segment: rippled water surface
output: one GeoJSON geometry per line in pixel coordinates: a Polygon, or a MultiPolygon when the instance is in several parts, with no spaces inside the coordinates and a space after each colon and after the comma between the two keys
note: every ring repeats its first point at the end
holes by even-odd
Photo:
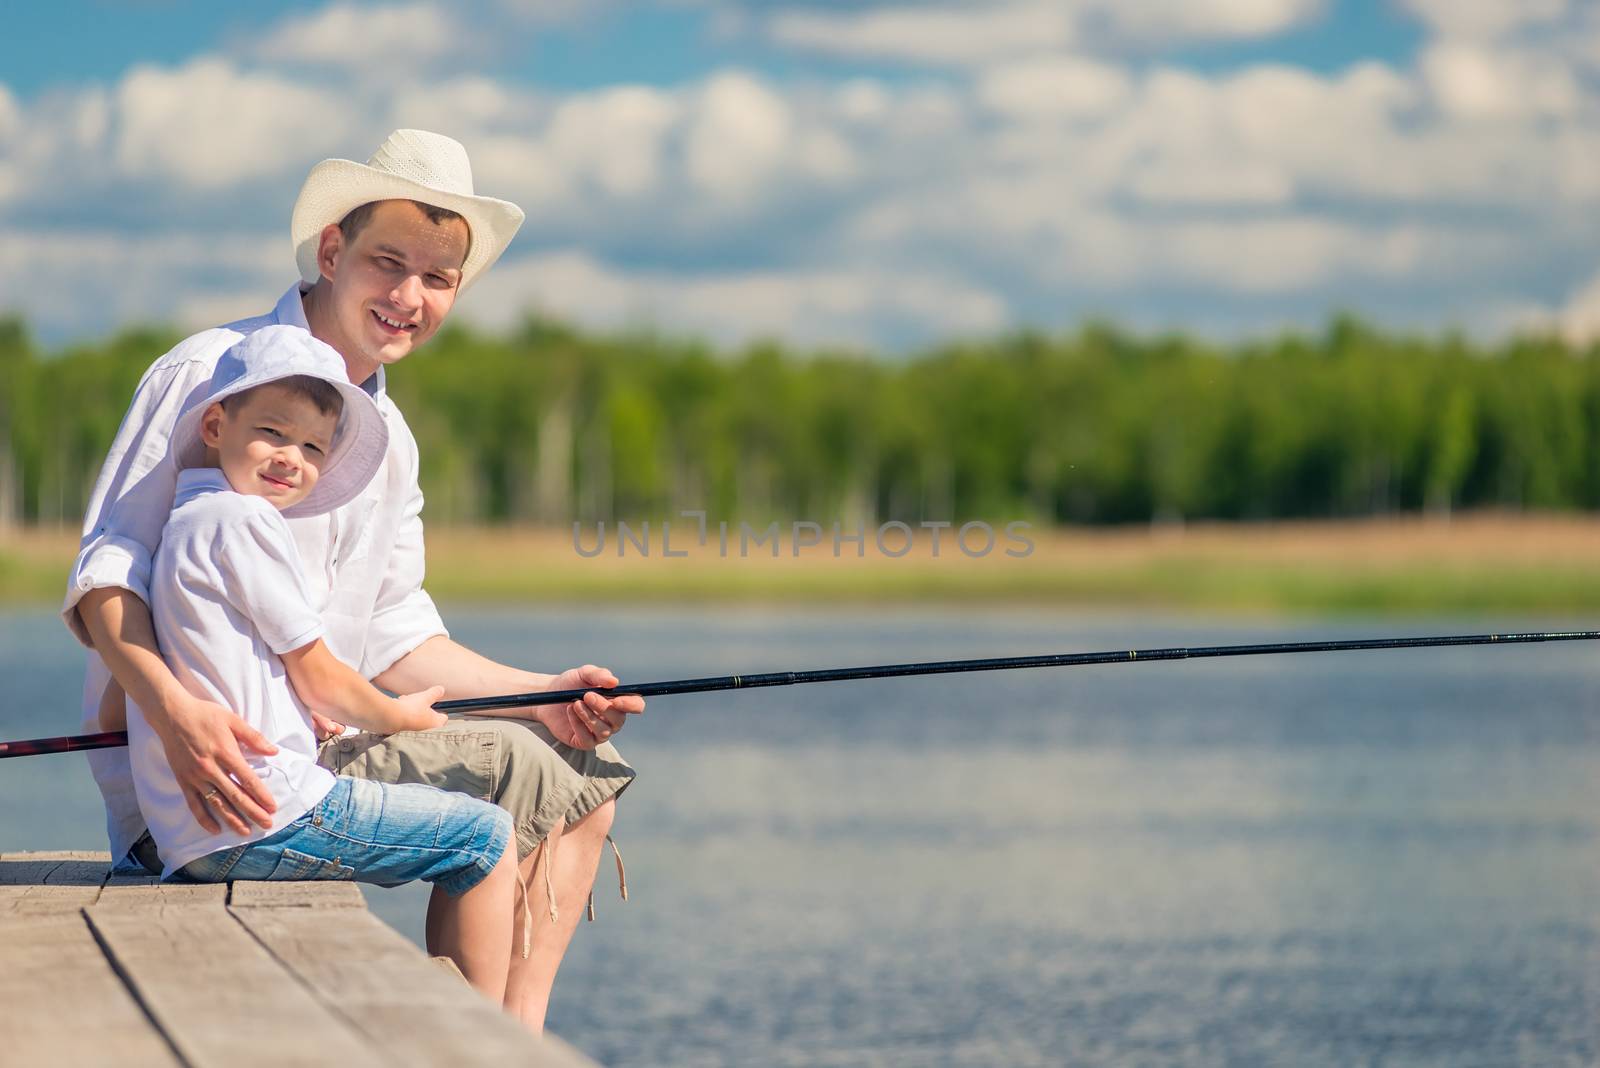
{"type": "MultiPolygon", "coordinates": [[[[1600,647],[1546,646],[1257,658],[893,680],[657,700],[619,739],[642,776],[621,803],[617,835],[628,863],[631,902],[618,903],[607,863],[598,882],[599,923],[581,928],[555,992],[551,1028],[613,1065],[1419,1065],[1594,1064],[1600,1049],[1600,647]]],[[[550,670],[591,659],[633,680],[894,661],[1384,632],[1471,631],[1494,624],[1279,626],[961,610],[874,614],[693,609],[447,612],[457,637],[495,656],[550,670]]],[[[76,723],[79,655],[49,613],[0,615],[0,737],[63,733],[76,723]]],[[[98,797],[79,755],[0,761],[0,849],[103,848],[98,797]]],[[[409,888],[368,894],[383,918],[419,938],[422,893],[409,888]]]]}

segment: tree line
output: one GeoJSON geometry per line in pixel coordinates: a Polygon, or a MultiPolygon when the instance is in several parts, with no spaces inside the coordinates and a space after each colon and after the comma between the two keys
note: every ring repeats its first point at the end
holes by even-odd
{"type": "MultiPolygon", "coordinates": [[[[1552,337],[1523,337],[1484,347],[1455,334],[1431,337],[1385,333],[1345,316],[1321,331],[1223,345],[1176,333],[1145,337],[1096,323],[1062,334],[1024,333],[944,344],[901,359],[841,351],[796,352],[772,342],[721,353],[698,341],[646,332],[595,334],[537,318],[500,337],[452,327],[390,371],[389,388],[420,441],[428,521],[466,523],[640,521],[703,509],[712,518],[856,523],[1027,519],[1040,524],[1358,516],[1490,507],[1515,510],[1600,509],[1600,343],[1579,347],[1552,337]]],[[[133,328],[101,342],[46,352],[14,318],[0,321],[0,524],[78,522],[103,455],[145,368],[180,337],[171,329],[133,328]]]]}

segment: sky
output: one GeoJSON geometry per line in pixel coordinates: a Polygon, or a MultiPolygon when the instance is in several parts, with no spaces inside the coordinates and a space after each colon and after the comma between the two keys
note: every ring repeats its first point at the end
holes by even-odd
{"type": "Polygon", "coordinates": [[[456,317],[492,331],[513,328],[530,311],[601,329],[652,327],[735,346],[759,339],[902,354],[944,340],[1108,320],[1142,331],[1184,329],[1227,340],[1321,326],[1342,311],[1403,331],[1462,330],[1487,340],[1529,330],[1600,339],[1600,0],[546,0],[179,2],[175,0],[18,4],[0,41],[0,311],[19,312],[46,345],[96,339],[131,323],[167,322],[197,329],[267,309],[295,276],[287,220],[304,174],[321,158],[366,159],[394,127],[434,129],[467,145],[478,191],[517,202],[529,217],[504,259],[458,303],[456,317]]]}

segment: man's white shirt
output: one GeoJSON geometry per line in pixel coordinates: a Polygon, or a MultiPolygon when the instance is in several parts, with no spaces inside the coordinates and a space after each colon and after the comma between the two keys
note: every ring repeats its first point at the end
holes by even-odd
{"type": "MultiPolygon", "coordinates": [[[[431,636],[447,634],[436,608],[423,589],[424,547],[416,442],[403,417],[386,394],[383,369],[365,383],[389,425],[389,448],[382,466],[361,496],[326,516],[287,520],[302,560],[308,595],[324,625],[323,637],[333,655],[372,679],[431,636]]],[[[298,283],[286,292],[271,313],[192,335],[154,363],[144,375],[104,462],[87,509],[80,551],[71,572],[63,613],[69,628],[88,645],[76,608],[83,595],[96,588],[123,587],[150,603],[151,566],[174,499],[178,471],[167,453],[171,430],[182,411],[208,395],[210,378],[221,355],[246,335],[267,325],[286,324],[308,329],[298,283]]],[[[126,749],[108,749],[89,752],[90,765],[106,804],[108,833],[113,860],[122,858],[146,827],[136,798],[126,749]]],[[[84,727],[97,724],[99,704],[111,676],[99,656],[90,651],[82,702],[84,727]]]]}
{"type": "Polygon", "coordinates": [[[310,717],[291,684],[280,656],[322,638],[325,626],[309,600],[300,559],[287,520],[263,498],[235,492],[219,469],[192,469],[179,473],[174,504],[152,567],[150,608],[163,657],[186,690],[231,708],[279,749],[272,756],[246,752],[247,762],[269,790],[277,806],[270,829],[252,826],[248,834],[206,832],[193,818],[159,741],[136,705],[128,704],[129,755],[136,797],[169,876],[188,862],[216,851],[264,838],[311,810],[335,784],[332,774],[317,765],[317,746],[310,717]]]}

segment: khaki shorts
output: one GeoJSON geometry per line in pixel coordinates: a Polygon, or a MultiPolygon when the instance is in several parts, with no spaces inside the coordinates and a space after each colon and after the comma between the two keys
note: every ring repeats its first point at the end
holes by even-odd
{"type": "Polygon", "coordinates": [[[560,820],[570,825],[621,793],[637,774],[609,742],[591,750],[575,749],[555,741],[546,727],[532,720],[470,716],[453,718],[447,726],[423,732],[401,732],[387,736],[365,733],[329,739],[320,747],[319,764],[336,774],[389,783],[424,783],[492,802],[511,813],[520,858],[529,855],[560,820]]]}

